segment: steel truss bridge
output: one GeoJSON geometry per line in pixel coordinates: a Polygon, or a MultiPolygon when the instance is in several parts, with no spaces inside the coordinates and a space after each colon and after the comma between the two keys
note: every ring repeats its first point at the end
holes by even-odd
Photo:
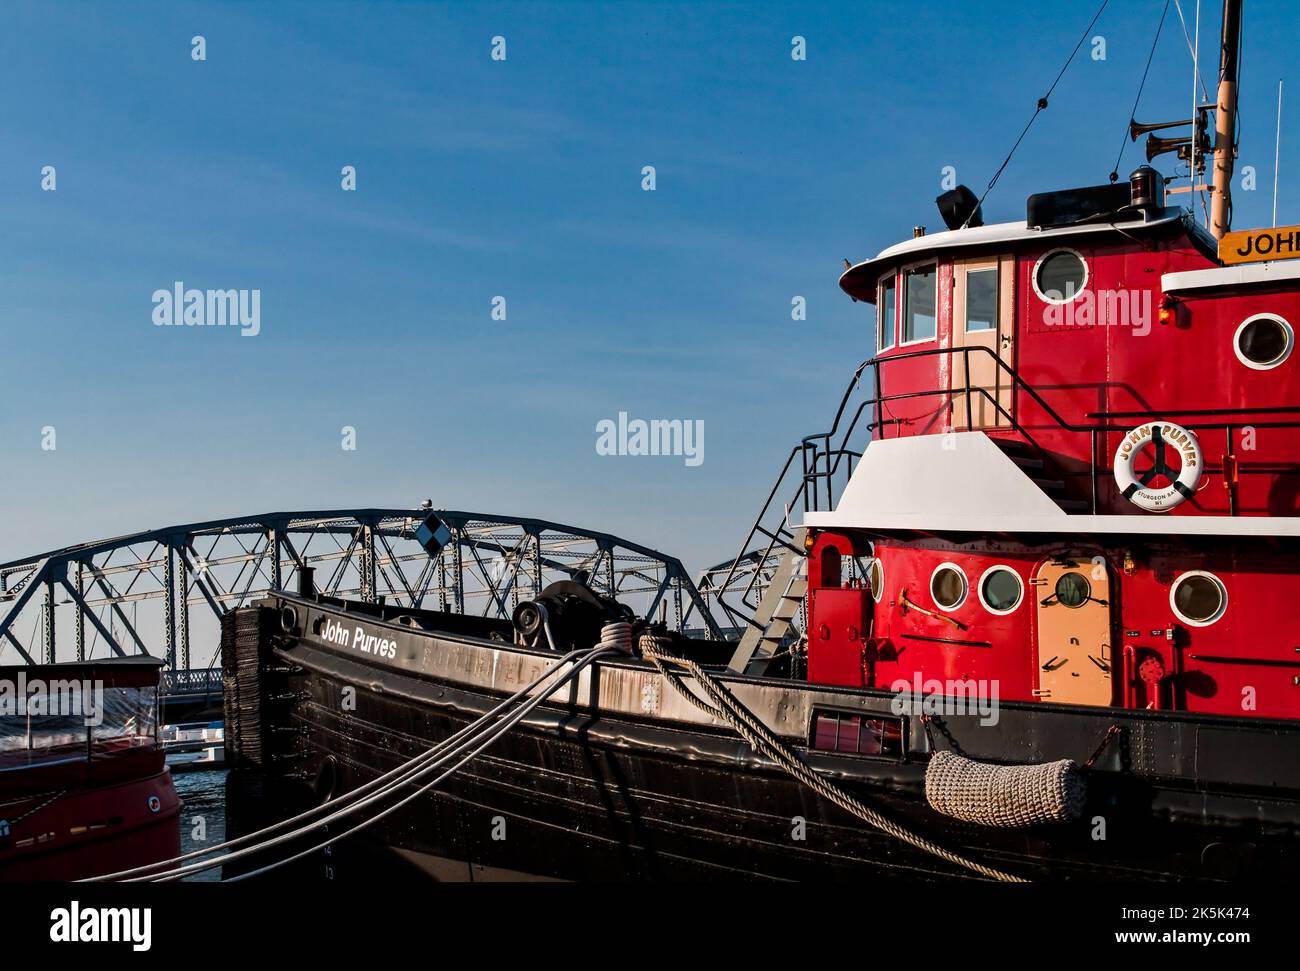
{"type": "MultiPolygon", "coordinates": [[[[453,536],[439,554],[431,557],[414,537],[429,508],[419,510],[371,509],[279,513],[169,527],[65,548],[0,565],[0,664],[39,663],[143,655],[164,658],[170,671],[203,674],[219,665],[219,618],[275,589],[295,589],[302,569],[312,568],[317,590],[329,595],[509,619],[514,607],[553,582],[586,570],[596,591],[616,596],[645,616],[662,617],[672,629],[683,630],[692,614],[706,636],[721,637],[711,612],[679,560],[620,538],[547,521],[452,511],[436,512],[453,536]]],[[[182,675],[176,690],[194,688],[182,675]]]]}

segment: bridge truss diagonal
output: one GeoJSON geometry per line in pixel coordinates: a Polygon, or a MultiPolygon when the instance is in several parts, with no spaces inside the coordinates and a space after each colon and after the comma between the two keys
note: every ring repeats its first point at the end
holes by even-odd
{"type": "Polygon", "coordinates": [[[27,664],[144,655],[162,658],[172,671],[211,669],[219,664],[219,618],[275,589],[295,589],[302,568],[312,568],[317,590],[327,595],[508,619],[518,602],[532,598],[551,582],[585,571],[593,588],[628,603],[643,616],[663,617],[671,629],[682,630],[687,617],[697,610],[705,619],[705,636],[720,637],[717,626],[679,560],[615,536],[543,520],[456,511],[437,511],[452,537],[438,556],[428,554],[414,535],[429,510],[357,509],[275,513],[168,527],[70,547],[0,564],[0,664],[27,664]]]}

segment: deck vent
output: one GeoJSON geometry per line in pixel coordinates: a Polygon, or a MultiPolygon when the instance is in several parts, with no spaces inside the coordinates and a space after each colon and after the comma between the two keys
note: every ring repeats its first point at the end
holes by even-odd
{"type": "Polygon", "coordinates": [[[1027,227],[1037,229],[1063,227],[1115,218],[1123,210],[1131,210],[1131,188],[1128,182],[1114,184],[1070,189],[1031,195],[1027,201],[1027,227]]]}

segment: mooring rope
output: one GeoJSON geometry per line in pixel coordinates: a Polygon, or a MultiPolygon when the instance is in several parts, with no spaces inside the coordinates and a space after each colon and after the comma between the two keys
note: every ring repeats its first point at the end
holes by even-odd
{"type": "MultiPolygon", "coordinates": [[[[529,684],[471,723],[423,753],[340,798],[237,839],[130,870],[87,878],[92,881],[168,882],[262,852],[324,828],[338,820],[354,814],[423,779],[448,762],[474,747],[450,768],[385,809],[325,841],[250,872],[233,877],[232,881],[249,879],[294,862],[377,823],[448,778],[521,721],[539,705],[601,656],[618,653],[605,645],[564,655],[529,684]],[[529,699],[528,694],[567,664],[573,666],[558,679],[529,699]],[[231,851],[210,860],[181,867],[175,865],[223,850],[231,851]],[[324,817],[286,833],[280,831],[328,811],[324,817]],[[514,705],[516,709],[497,722],[498,716],[514,705]]],[[[741,705],[695,662],[664,650],[665,640],[646,634],[639,639],[642,653],[683,696],[709,715],[729,724],[751,747],[823,797],[900,841],[987,877],[1004,882],[1029,882],[1021,878],[978,863],[941,847],[899,825],[820,776],[741,705]],[[669,665],[678,665],[691,674],[709,701],[693,691],[669,665]]]]}
{"type": "MultiPolygon", "coordinates": [[[[534,690],[566,665],[594,652],[590,649],[571,651],[559,658],[532,681],[479,718],[426,751],[339,798],[325,803],[241,837],[166,860],[126,870],[84,879],[80,882],[119,880],[136,883],[166,877],[173,878],[224,864],[232,858],[229,853],[203,865],[175,869],[175,865],[223,851],[247,848],[249,854],[273,845],[270,841],[258,842],[269,835],[328,812],[329,816],[313,826],[297,830],[294,835],[299,835],[351,814],[372,803],[362,797],[379,790],[378,799],[413,781],[465,748],[456,744],[472,735],[471,744],[487,726],[507,709],[521,702],[534,690]],[[428,765],[436,759],[437,765],[428,765]]],[[[540,697],[547,697],[570,679],[577,671],[568,671],[563,679],[546,690],[540,697]]]]}
{"type": "Polygon", "coordinates": [[[778,739],[696,662],[665,650],[666,639],[644,634],[639,642],[642,655],[651,661],[670,684],[699,709],[731,726],[755,751],[766,757],[813,791],[892,837],[949,862],[1000,882],[1027,883],[1026,879],[982,864],[948,850],[896,823],[830,782],[810,768],[797,753],[778,739]],[[700,697],[670,668],[670,664],[683,668],[691,674],[709,701],[700,697]]]}
{"type": "MultiPolygon", "coordinates": [[[[262,875],[322,850],[336,842],[364,830],[400,809],[444,781],[505,734],[558,689],[571,681],[586,667],[603,655],[617,652],[601,648],[589,652],[576,663],[571,671],[553,685],[532,698],[504,720],[465,742],[454,751],[419,773],[417,777],[427,774],[476,741],[483,739],[469,754],[443,773],[394,804],[343,832],[294,854],[249,872],[240,874],[223,881],[227,883],[238,882],[262,875]]],[[[277,843],[292,838],[290,834],[273,841],[277,843]]],[[[225,857],[216,862],[227,863],[230,857],[225,857]]],[[[367,801],[379,800],[379,794],[367,801]]],[[[165,875],[164,880],[176,879],[165,875]]]]}

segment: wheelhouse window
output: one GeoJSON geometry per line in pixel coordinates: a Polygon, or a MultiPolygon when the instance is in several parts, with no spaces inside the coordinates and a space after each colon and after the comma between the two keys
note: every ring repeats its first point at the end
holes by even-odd
{"type": "Polygon", "coordinates": [[[905,275],[905,285],[902,330],[902,343],[910,343],[934,339],[937,334],[937,307],[936,290],[937,276],[936,267],[932,265],[907,271],[905,275]]]}
{"type": "Polygon", "coordinates": [[[1040,299],[1052,304],[1063,304],[1074,300],[1086,287],[1089,275],[1087,263],[1078,252],[1068,249],[1058,249],[1049,252],[1039,259],[1035,267],[1032,278],[1034,287],[1040,299]]]}
{"type": "Polygon", "coordinates": [[[965,277],[966,286],[965,299],[965,326],[967,332],[996,330],[997,325],[998,303],[998,271],[996,267],[987,268],[967,270],[965,277]]]}
{"type": "Polygon", "coordinates": [[[70,678],[50,681],[45,713],[0,717],[0,773],[47,760],[88,759],[99,761],[156,744],[158,705],[156,686],[108,686],[70,678]]]}
{"type": "Polygon", "coordinates": [[[892,347],[894,343],[896,320],[896,299],[895,280],[892,275],[881,282],[877,306],[877,349],[882,350],[892,347]]]}

